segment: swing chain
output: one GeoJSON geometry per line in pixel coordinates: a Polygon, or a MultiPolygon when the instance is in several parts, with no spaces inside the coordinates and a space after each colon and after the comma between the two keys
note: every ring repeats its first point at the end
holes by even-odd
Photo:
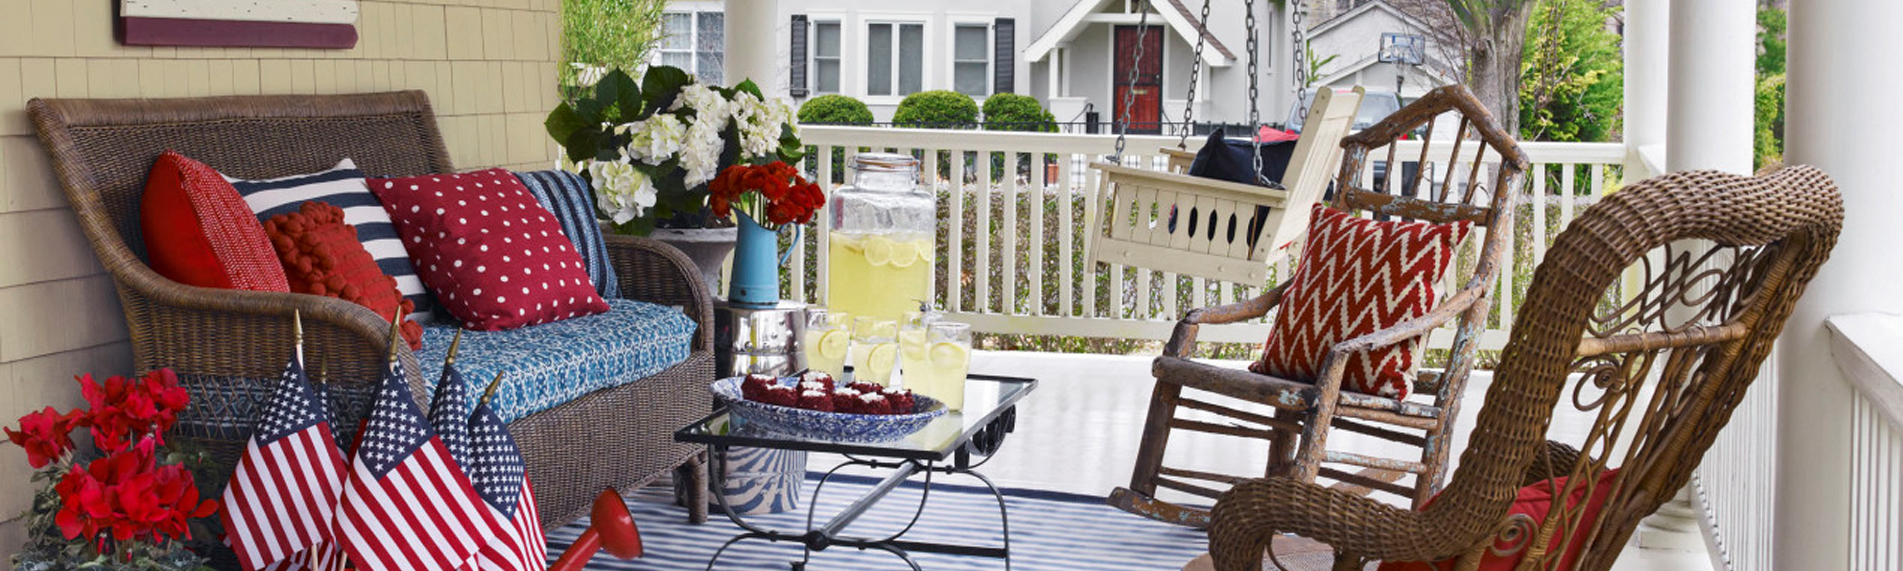
{"type": "Polygon", "coordinates": [[[1295,116],[1306,120],[1310,98],[1303,96],[1309,85],[1307,51],[1304,23],[1307,2],[1298,0],[1291,11],[1291,33],[1293,45],[1294,76],[1297,107],[1295,116]]]}
{"type": "Polygon", "coordinates": [[[1203,55],[1208,36],[1207,28],[1211,9],[1211,0],[1204,0],[1201,8],[1200,19],[1197,24],[1198,35],[1192,59],[1192,67],[1189,79],[1188,93],[1185,104],[1184,121],[1180,134],[1178,149],[1187,150],[1187,139],[1191,134],[1194,124],[1193,120],[1196,98],[1199,82],[1203,55]]]}
{"type": "Polygon", "coordinates": [[[1249,122],[1251,132],[1247,134],[1251,142],[1251,153],[1254,178],[1259,183],[1264,181],[1259,132],[1261,126],[1259,110],[1259,72],[1258,68],[1259,48],[1255,0],[1244,0],[1245,9],[1246,49],[1248,53],[1247,71],[1248,77],[1249,122]]]}
{"type": "Polygon", "coordinates": [[[1147,19],[1150,7],[1148,0],[1138,0],[1136,5],[1140,10],[1139,23],[1133,62],[1130,69],[1129,78],[1123,100],[1118,134],[1115,144],[1114,162],[1122,163],[1126,145],[1128,128],[1133,116],[1136,87],[1143,59],[1147,34],[1147,19]]]}

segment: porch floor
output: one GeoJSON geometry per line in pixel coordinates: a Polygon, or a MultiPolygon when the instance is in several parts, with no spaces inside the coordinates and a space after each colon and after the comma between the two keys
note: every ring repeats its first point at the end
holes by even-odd
{"type": "MultiPolygon", "coordinates": [[[[974,353],[973,372],[1037,378],[1041,386],[1020,405],[1016,432],[982,472],[1002,486],[1106,496],[1114,487],[1128,484],[1153,384],[1149,371],[1152,357],[980,351],[974,353]]],[[[1222,473],[1245,474],[1263,469],[1268,451],[1256,441],[1179,431],[1173,435],[1166,464],[1222,473]]],[[[1614,569],[1618,571],[1710,570],[1713,566],[1706,552],[1642,548],[1631,544],[1614,569]]],[[[1457,422],[1454,456],[1457,460],[1491,377],[1482,371],[1470,382],[1468,399],[1457,422]]],[[[1330,439],[1357,453],[1395,456],[1396,450],[1372,439],[1338,432],[1330,439]]],[[[1563,406],[1554,424],[1554,436],[1564,441],[1579,441],[1566,433],[1580,434],[1589,426],[1563,406]]],[[[836,464],[838,457],[813,455],[810,467],[822,471],[836,464]]],[[[1703,545],[1703,539],[1694,532],[1685,543],[1703,545]]],[[[1396,496],[1376,496],[1397,504],[1403,501],[1396,496]]],[[[1175,497],[1190,503],[1201,498],[1175,497]]],[[[1240,368],[1245,362],[1225,363],[1240,368]]]]}

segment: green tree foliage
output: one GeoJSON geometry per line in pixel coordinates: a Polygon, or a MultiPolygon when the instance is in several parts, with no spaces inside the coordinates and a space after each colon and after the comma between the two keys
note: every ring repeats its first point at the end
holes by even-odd
{"type": "Polygon", "coordinates": [[[801,105],[797,113],[798,122],[804,124],[870,125],[874,120],[874,115],[864,103],[852,97],[838,94],[829,94],[810,99],[801,105]]]}
{"type": "Polygon", "coordinates": [[[1758,35],[1757,82],[1755,97],[1754,165],[1759,168],[1782,161],[1782,151],[1784,120],[1785,82],[1786,13],[1775,8],[1761,8],[1758,14],[1758,35]]]}
{"type": "Polygon", "coordinates": [[[1522,78],[1519,89],[1520,136],[1527,140],[1568,141],[1607,141],[1617,136],[1623,101],[1623,56],[1618,35],[1607,29],[1606,19],[1613,14],[1598,0],[1538,0],[1531,10],[1522,60],[1522,78]]]}
{"type": "Polygon", "coordinates": [[[904,98],[896,110],[893,119],[896,126],[911,128],[968,129],[976,126],[980,110],[978,104],[969,96],[949,90],[936,90],[914,93],[904,98]]]}
{"type": "Polygon", "coordinates": [[[666,34],[660,22],[667,0],[561,0],[562,22],[560,85],[566,98],[572,100],[586,93],[579,88],[609,69],[620,69],[634,72],[645,67],[649,59],[649,52],[666,34]]]}
{"type": "Polygon", "coordinates": [[[1033,97],[1026,95],[1010,93],[998,93],[992,95],[985,100],[982,106],[985,130],[1002,131],[1057,132],[1054,116],[1033,97]]]}

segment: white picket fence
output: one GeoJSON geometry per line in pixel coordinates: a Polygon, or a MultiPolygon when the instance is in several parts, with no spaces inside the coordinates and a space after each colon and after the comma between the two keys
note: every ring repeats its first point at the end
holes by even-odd
{"type": "MultiPolygon", "coordinates": [[[[1265,284],[1216,283],[1122,266],[1092,267],[1083,262],[1099,228],[1104,202],[1089,164],[1115,152],[1115,136],[805,125],[800,131],[804,142],[816,149],[808,166],[829,192],[846,181],[833,179],[836,148],[844,158],[865,150],[917,153],[929,182],[939,184],[945,212],[937,249],[941,260],[931,295],[941,309],[980,332],[1160,340],[1167,339],[1175,319],[1189,309],[1238,301],[1257,294],[1265,284]],[[1005,155],[1022,175],[990,180],[998,154],[1005,155]]],[[[1501,280],[1491,327],[1482,339],[1483,348],[1500,349],[1532,271],[1552,239],[1577,213],[1615,185],[1628,152],[1618,143],[1523,143],[1534,165],[1524,188],[1516,244],[1505,265],[1513,278],[1501,280]]],[[[823,222],[812,240],[791,245],[789,278],[783,285],[785,298],[823,304],[826,298],[825,269],[828,236],[823,222]]],[[[1131,136],[1123,163],[1162,169],[1161,147],[1176,147],[1177,137],[1131,136]]],[[[1266,323],[1206,329],[1201,339],[1217,342],[1258,343],[1267,335],[1266,323]]],[[[1419,142],[1401,142],[1397,157],[1419,157],[1419,142]]],[[[1432,345],[1444,346],[1452,339],[1449,331],[1430,339],[1432,345]]],[[[1443,156],[1429,161],[1438,167],[1454,157],[1443,156]]]]}

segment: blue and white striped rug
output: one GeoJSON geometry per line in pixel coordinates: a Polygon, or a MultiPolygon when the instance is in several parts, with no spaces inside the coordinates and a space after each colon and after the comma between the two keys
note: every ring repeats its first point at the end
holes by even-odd
{"type": "MultiPolygon", "coordinates": [[[[1175,571],[1208,549],[1204,533],[1133,516],[1106,505],[1101,497],[1051,492],[1007,489],[1013,571],[1175,571]]],[[[716,510],[706,525],[687,525],[682,509],[672,504],[672,491],[666,486],[651,486],[630,495],[629,507],[642,531],[646,557],[624,562],[599,553],[587,568],[607,570],[702,571],[721,544],[742,531],[716,510]]],[[[936,478],[925,512],[905,540],[993,547],[1002,545],[996,499],[983,487],[937,484],[936,478]]],[[[917,476],[848,528],[847,536],[882,537],[902,528],[911,518],[920,498],[917,476]]],[[[714,569],[747,571],[785,569],[802,556],[799,544],[746,540],[728,549],[714,569]]],[[[909,570],[897,557],[881,551],[834,548],[813,554],[809,571],[909,570]]],[[[852,502],[876,482],[864,476],[834,476],[821,499],[817,525],[852,502]]],[[[925,553],[912,555],[925,570],[1004,570],[1003,560],[925,553]]],[[[795,533],[805,529],[805,509],[798,512],[747,517],[749,524],[795,533]]],[[[585,519],[548,534],[551,561],[567,548],[588,523],[585,519]]],[[[808,476],[804,498],[809,498],[818,476],[808,476]]]]}

